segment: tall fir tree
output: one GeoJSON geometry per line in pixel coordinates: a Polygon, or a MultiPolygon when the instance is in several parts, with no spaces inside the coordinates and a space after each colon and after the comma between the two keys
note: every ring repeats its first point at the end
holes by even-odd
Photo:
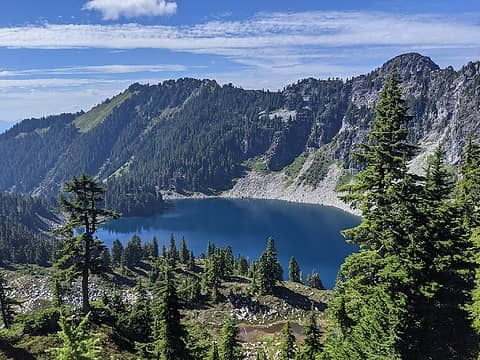
{"type": "Polygon", "coordinates": [[[184,237],[182,237],[179,253],[179,259],[180,263],[185,264],[187,264],[189,257],[189,251],[187,247],[186,242],[184,237]]]}
{"type": "Polygon", "coordinates": [[[400,359],[401,339],[400,335],[404,330],[404,321],[410,301],[409,294],[414,279],[421,270],[415,260],[415,254],[421,245],[415,242],[415,211],[414,207],[416,190],[414,178],[407,172],[407,162],[414,156],[416,149],[407,142],[407,124],[409,120],[396,73],[395,68],[381,93],[376,108],[376,115],[371,125],[368,144],[364,144],[355,156],[365,166],[358,175],[354,184],[344,186],[340,190],[344,192],[343,199],[362,211],[362,221],[360,225],[344,232],[345,237],[360,247],[360,252],[348,257],[340,270],[341,275],[328,311],[328,324],[324,356],[329,359],[356,358],[400,359]]]}
{"type": "Polygon", "coordinates": [[[65,235],[61,258],[57,262],[57,267],[63,271],[69,278],[82,277],[82,308],[85,314],[90,310],[89,291],[89,281],[90,273],[100,273],[104,271],[101,255],[107,249],[98,238],[94,237],[99,225],[112,218],[117,218],[119,215],[112,211],[98,206],[104,202],[105,189],[99,185],[95,179],[83,174],[79,177],[75,177],[63,186],[63,191],[69,195],[60,197],[60,203],[62,210],[68,214],[67,224],[56,231],[56,233],[65,235]],[[75,235],[73,231],[81,229],[81,235],[75,235]]]}
{"type": "Polygon", "coordinates": [[[221,332],[220,347],[219,345],[220,356],[222,360],[239,360],[243,358],[243,355],[241,351],[241,347],[238,338],[239,330],[237,326],[232,318],[227,318],[222,328],[221,332]]]}
{"type": "Polygon", "coordinates": [[[216,342],[213,342],[211,349],[208,355],[207,360],[220,360],[219,352],[218,350],[218,346],[216,342]]]}
{"type": "Polygon", "coordinates": [[[0,308],[2,319],[4,326],[8,329],[13,322],[16,314],[15,308],[22,304],[21,302],[11,297],[8,293],[12,290],[8,284],[4,273],[0,273],[0,308]]]}
{"type": "Polygon", "coordinates": [[[480,333],[480,204],[480,144],[474,140],[472,136],[469,136],[464,152],[462,160],[461,173],[462,177],[458,185],[457,198],[457,202],[461,212],[461,222],[466,236],[470,242],[470,258],[474,266],[474,286],[471,295],[471,300],[467,308],[469,312],[473,327],[479,335],[480,333]]]}
{"type": "Polygon", "coordinates": [[[306,323],[304,327],[304,339],[301,346],[299,351],[295,359],[298,360],[316,360],[319,355],[320,355],[322,350],[322,346],[320,342],[320,338],[321,334],[316,321],[316,316],[313,311],[309,316],[306,323]]]}
{"type": "Polygon", "coordinates": [[[278,360],[293,360],[295,357],[295,337],[293,333],[291,325],[288,320],[282,331],[281,337],[280,352],[278,356],[278,360]]]}
{"type": "Polygon", "coordinates": [[[190,359],[185,342],[187,334],[181,322],[180,305],[175,286],[171,270],[167,267],[164,274],[157,282],[155,286],[154,293],[155,302],[153,306],[152,313],[153,320],[152,331],[153,351],[152,349],[153,358],[163,360],[186,360],[190,359]]]}
{"type": "Polygon", "coordinates": [[[299,264],[298,263],[295,258],[295,257],[292,256],[290,259],[288,268],[289,274],[289,280],[293,282],[301,283],[300,270],[299,264]]]}
{"type": "Polygon", "coordinates": [[[278,262],[277,255],[273,238],[270,237],[268,240],[266,250],[262,254],[258,262],[257,274],[259,289],[262,294],[272,294],[273,289],[277,282],[282,280],[282,271],[280,263],[278,262]]]}
{"type": "Polygon", "coordinates": [[[117,239],[115,241],[114,239],[112,246],[111,255],[112,265],[115,266],[119,266],[121,263],[122,255],[123,257],[124,248],[121,242],[117,239]]]}

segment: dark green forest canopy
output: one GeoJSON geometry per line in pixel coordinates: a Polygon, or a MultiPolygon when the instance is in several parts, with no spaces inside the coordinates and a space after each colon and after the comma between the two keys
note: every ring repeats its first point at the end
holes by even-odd
{"type": "Polygon", "coordinates": [[[450,127],[446,141],[450,158],[454,159],[465,142],[468,133],[478,131],[478,112],[473,106],[478,94],[472,91],[475,78],[469,79],[470,65],[457,71],[442,70],[428,58],[417,54],[404,54],[388,62],[371,73],[346,80],[330,79],[324,80],[304,79],[275,92],[243,89],[229,85],[220,85],[213,80],[183,79],[165,81],[157,85],[132,85],[122,93],[85,112],[25,120],[0,136],[0,190],[52,195],[56,196],[62,183],[83,172],[96,177],[107,186],[106,205],[126,215],[140,215],[154,211],[163,205],[161,191],[217,193],[232,187],[233,181],[249,170],[245,165],[260,159],[266,171],[283,170],[300,156],[320,149],[312,167],[301,180],[314,187],[322,180],[332,162],[352,167],[351,154],[355,147],[366,139],[374,113],[374,102],[394,63],[398,65],[399,74],[407,91],[405,97],[413,120],[408,124],[410,141],[415,142],[450,127]],[[433,115],[441,111],[443,99],[451,99],[451,82],[459,83],[460,95],[472,101],[466,101],[449,116],[458,118],[459,122],[441,122],[433,115]]]}

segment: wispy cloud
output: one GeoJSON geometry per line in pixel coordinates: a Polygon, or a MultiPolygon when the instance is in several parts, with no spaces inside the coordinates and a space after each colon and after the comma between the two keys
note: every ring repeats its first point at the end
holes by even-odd
{"type": "MultiPolygon", "coordinates": [[[[234,21],[224,18],[189,26],[168,26],[133,24],[91,25],[79,24],[62,25],[54,24],[8,27],[0,27],[0,48],[27,49],[109,49],[113,51],[140,49],[161,49],[177,53],[211,55],[212,65],[202,70],[173,64],[83,66],[46,69],[0,70],[0,108],[5,115],[0,114],[0,118],[10,118],[26,109],[42,114],[58,112],[58,98],[66,106],[81,104],[84,109],[92,104],[95,94],[97,103],[105,95],[110,96],[126,87],[131,81],[155,82],[160,75],[168,78],[181,71],[188,76],[213,78],[248,88],[261,88],[278,89],[300,78],[309,77],[347,77],[367,72],[380,65],[389,58],[403,52],[418,51],[428,54],[442,65],[461,65],[469,59],[480,59],[480,24],[469,16],[457,17],[433,15],[406,15],[376,12],[334,12],[313,11],[296,13],[262,13],[247,19],[234,21]],[[229,65],[219,68],[213,62],[219,60],[229,65]],[[19,102],[32,106],[17,107],[19,102]],[[462,56],[453,59],[452,52],[462,56]],[[16,103],[11,99],[17,95],[16,103]]],[[[108,4],[123,4],[127,4],[126,0],[111,0],[108,4]]],[[[119,10],[107,16],[127,16],[119,10]]]]}
{"type": "Polygon", "coordinates": [[[177,5],[176,2],[170,2],[163,0],[88,0],[82,9],[89,10],[93,10],[101,12],[104,20],[115,20],[121,17],[130,18],[145,16],[160,16],[171,15],[175,13],[177,9],[177,5]]]}
{"type": "Polygon", "coordinates": [[[224,55],[237,54],[242,49],[317,46],[330,47],[377,45],[459,46],[478,46],[480,42],[480,26],[472,21],[431,15],[398,15],[387,13],[304,12],[287,14],[283,13],[261,14],[245,21],[214,21],[191,26],[152,26],[136,24],[98,25],[59,25],[49,24],[41,26],[8,27],[0,28],[0,47],[60,49],[77,48],[110,48],[117,49],[158,48],[174,50],[211,53],[224,55]]]}
{"type": "Polygon", "coordinates": [[[146,72],[150,72],[154,73],[161,72],[178,72],[187,71],[186,67],[182,65],[172,64],[142,65],[121,65],[80,66],[76,67],[47,68],[43,69],[9,70],[0,70],[0,77],[14,77],[30,75],[84,75],[107,74],[124,74],[146,72]]]}

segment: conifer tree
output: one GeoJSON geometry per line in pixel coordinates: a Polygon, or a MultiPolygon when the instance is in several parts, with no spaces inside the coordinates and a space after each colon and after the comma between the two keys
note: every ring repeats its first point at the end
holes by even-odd
{"type": "Polygon", "coordinates": [[[124,260],[125,263],[128,268],[132,268],[137,267],[140,265],[143,258],[144,252],[142,247],[142,243],[141,238],[137,235],[133,235],[131,239],[128,242],[123,252],[124,260]]]}
{"type": "Polygon", "coordinates": [[[243,256],[239,255],[236,260],[235,266],[237,274],[241,276],[247,276],[248,274],[248,263],[247,259],[243,256]]]}
{"type": "Polygon", "coordinates": [[[474,266],[475,276],[474,274],[475,281],[471,296],[471,303],[467,306],[473,326],[477,333],[480,334],[480,205],[480,145],[470,136],[464,151],[462,162],[461,173],[462,177],[458,185],[457,198],[457,202],[461,212],[461,217],[460,219],[465,235],[470,241],[470,258],[474,266]]]}
{"type": "Polygon", "coordinates": [[[191,271],[193,271],[195,268],[195,259],[193,251],[190,250],[189,253],[187,264],[187,269],[191,271]]]}
{"type": "Polygon", "coordinates": [[[298,353],[296,359],[299,360],[315,360],[322,350],[322,346],[320,342],[320,338],[321,334],[316,322],[316,315],[312,312],[308,318],[306,324],[304,328],[304,339],[300,348],[300,352],[298,353]]]}
{"type": "Polygon", "coordinates": [[[154,259],[158,258],[159,254],[159,246],[158,241],[156,237],[157,236],[154,236],[152,242],[152,251],[151,255],[154,259]]]}
{"type": "Polygon", "coordinates": [[[262,294],[271,294],[272,291],[277,282],[282,280],[282,270],[277,258],[277,255],[273,238],[269,237],[266,250],[262,254],[259,260],[257,272],[259,289],[262,294]]]}
{"type": "Polygon", "coordinates": [[[99,206],[104,200],[105,189],[98,184],[94,179],[82,174],[79,178],[75,177],[63,187],[64,192],[71,196],[60,196],[60,203],[62,210],[68,214],[69,218],[67,224],[56,231],[56,232],[65,236],[64,245],[61,258],[57,261],[57,266],[65,273],[68,278],[75,278],[80,276],[82,279],[82,308],[85,314],[90,310],[89,293],[89,279],[90,273],[98,273],[105,270],[102,265],[101,254],[105,251],[105,247],[99,239],[94,237],[99,225],[112,218],[117,218],[119,215],[112,211],[99,206]],[[74,230],[80,228],[83,232],[79,235],[74,235],[74,230]]]}
{"type": "Polygon", "coordinates": [[[310,274],[307,278],[306,285],[313,288],[321,290],[325,289],[321,280],[320,276],[316,270],[313,270],[311,276],[310,274]]]}
{"type": "Polygon", "coordinates": [[[280,353],[278,359],[281,360],[293,360],[295,356],[295,337],[293,334],[291,325],[288,320],[287,322],[282,330],[280,349],[280,353]]]}
{"type": "Polygon", "coordinates": [[[468,295],[473,287],[473,265],[469,259],[470,243],[469,235],[466,236],[458,220],[461,216],[461,210],[453,200],[453,193],[455,185],[452,172],[445,164],[445,153],[440,146],[428,159],[424,184],[417,206],[417,224],[416,242],[425,245],[416,252],[417,266],[422,265],[422,271],[412,284],[408,314],[408,318],[404,320],[405,328],[402,337],[402,346],[401,351],[404,357],[413,358],[442,358],[459,359],[467,357],[475,340],[464,308],[468,301],[468,295]]]}
{"type": "Polygon", "coordinates": [[[241,347],[237,339],[239,330],[232,318],[227,318],[222,328],[221,335],[219,350],[220,350],[220,356],[222,360],[238,360],[242,359],[241,347]]]}
{"type": "Polygon", "coordinates": [[[20,301],[16,300],[9,296],[9,293],[12,289],[8,286],[6,278],[4,273],[0,273],[0,307],[2,319],[4,326],[8,329],[12,323],[16,314],[16,313],[14,308],[22,304],[20,301]]]}
{"type": "Polygon", "coordinates": [[[328,323],[325,346],[325,357],[329,359],[350,358],[370,358],[374,353],[377,359],[400,359],[401,334],[406,323],[405,319],[411,300],[409,296],[411,285],[421,273],[421,264],[416,264],[415,253],[424,246],[414,240],[416,229],[414,204],[416,195],[415,181],[407,170],[407,163],[415,153],[416,149],[407,142],[407,124],[409,120],[395,69],[381,92],[376,108],[376,115],[371,125],[368,144],[364,144],[355,156],[365,166],[358,175],[354,184],[344,186],[340,190],[344,192],[343,199],[362,211],[362,221],[360,225],[344,232],[345,237],[360,247],[360,252],[348,257],[340,270],[340,280],[336,285],[333,298],[328,309],[328,323]]]}
{"type": "Polygon", "coordinates": [[[49,352],[53,354],[54,358],[58,360],[101,360],[101,350],[99,338],[90,332],[88,328],[89,314],[91,313],[88,313],[77,326],[72,320],[68,320],[63,314],[60,318],[59,325],[61,330],[58,335],[63,342],[63,347],[52,348],[49,352]]]}
{"type": "Polygon", "coordinates": [[[187,264],[189,257],[189,252],[187,248],[187,247],[184,236],[183,238],[182,236],[179,253],[179,259],[180,263],[185,264],[187,264]]]}
{"type": "Polygon", "coordinates": [[[175,239],[173,233],[170,234],[169,243],[169,247],[167,252],[167,256],[169,261],[169,264],[172,268],[176,266],[177,262],[179,259],[179,255],[178,251],[176,247],[175,239]]]}
{"type": "Polygon", "coordinates": [[[113,241],[111,253],[111,257],[112,263],[115,267],[120,265],[124,250],[124,248],[121,242],[117,239],[113,241]]]}
{"type": "Polygon", "coordinates": [[[213,342],[210,352],[208,356],[207,360],[220,360],[220,358],[217,343],[215,342],[213,342]]]}
{"type": "Polygon", "coordinates": [[[171,272],[168,267],[163,274],[163,278],[158,280],[155,286],[154,293],[155,302],[152,311],[153,322],[152,331],[152,335],[153,347],[152,354],[155,359],[168,360],[185,360],[189,359],[185,342],[186,336],[186,332],[181,322],[181,316],[179,310],[180,306],[171,272]]]}
{"type": "Polygon", "coordinates": [[[289,270],[289,280],[293,282],[301,283],[300,272],[300,268],[295,258],[293,256],[290,258],[288,270],[289,270]]]}

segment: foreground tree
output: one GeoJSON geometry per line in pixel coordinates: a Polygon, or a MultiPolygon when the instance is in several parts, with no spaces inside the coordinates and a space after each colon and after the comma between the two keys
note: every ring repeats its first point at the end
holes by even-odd
{"type": "Polygon", "coordinates": [[[295,356],[295,337],[293,334],[291,325],[288,320],[282,331],[279,357],[277,358],[280,360],[293,360],[295,356]]]}
{"type": "Polygon", "coordinates": [[[320,353],[321,353],[322,347],[320,343],[320,331],[317,325],[315,313],[312,312],[308,318],[306,324],[304,328],[304,339],[296,358],[298,360],[315,360],[320,353]]]}
{"type": "Polygon", "coordinates": [[[63,343],[62,347],[53,348],[47,352],[54,354],[53,355],[56,360],[101,360],[101,350],[99,338],[90,332],[88,328],[89,323],[89,314],[87,314],[79,324],[75,324],[75,322],[67,319],[64,315],[61,316],[59,322],[60,329],[59,336],[63,343]]]}
{"type": "Polygon", "coordinates": [[[89,273],[99,273],[104,271],[102,257],[105,247],[99,239],[94,237],[99,225],[112,218],[117,218],[119,215],[112,211],[98,206],[104,202],[105,189],[98,184],[96,180],[83,174],[79,178],[75,177],[69,182],[64,185],[63,189],[67,196],[60,197],[60,204],[62,209],[69,217],[66,225],[56,231],[56,232],[65,236],[61,257],[56,264],[70,279],[78,277],[82,277],[82,308],[85,314],[90,310],[89,293],[89,273]],[[82,235],[75,235],[73,231],[80,231],[82,235]]]}
{"type": "Polygon", "coordinates": [[[461,220],[462,226],[465,232],[465,236],[469,238],[471,247],[471,252],[470,257],[473,262],[475,270],[475,280],[471,303],[467,306],[473,326],[477,333],[480,334],[480,205],[480,145],[471,137],[469,137],[464,153],[461,170],[462,178],[458,184],[457,199],[461,212],[461,220]]]}
{"type": "Polygon", "coordinates": [[[282,280],[282,269],[280,263],[278,262],[277,255],[273,238],[270,237],[268,240],[266,250],[262,254],[258,262],[257,274],[257,278],[259,289],[262,294],[272,294],[273,289],[277,282],[282,280]]]}
{"type": "Polygon", "coordinates": [[[220,352],[220,356],[222,360],[238,360],[243,358],[241,351],[241,347],[237,339],[239,330],[235,323],[233,319],[227,318],[223,326],[221,331],[222,335],[220,341],[220,346],[219,348],[220,352]]]}
{"type": "Polygon", "coordinates": [[[171,272],[168,267],[164,272],[163,276],[157,281],[154,291],[154,297],[156,300],[152,310],[153,322],[152,331],[153,349],[152,354],[154,359],[169,360],[186,360],[190,358],[188,354],[185,342],[187,334],[181,322],[181,316],[179,310],[180,306],[171,272]]]}
{"type": "Polygon", "coordinates": [[[407,132],[406,125],[409,119],[395,71],[384,87],[377,104],[376,116],[371,125],[372,129],[369,135],[369,143],[362,146],[362,151],[354,155],[365,167],[358,175],[355,183],[340,189],[345,192],[343,199],[362,211],[362,221],[360,225],[344,232],[345,237],[360,247],[360,252],[349,256],[341,267],[340,274],[328,312],[328,325],[325,346],[325,357],[329,359],[352,358],[400,359],[399,341],[408,302],[408,294],[419,270],[413,255],[422,244],[415,243],[415,212],[411,205],[415,196],[415,183],[407,171],[407,161],[413,157],[415,148],[407,143],[407,132]]]}
{"type": "Polygon", "coordinates": [[[8,285],[4,274],[0,272],[0,308],[3,322],[4,326],[8,329],[12,323],[14,319],[16,313],[14,307],[18,306],[22,303],[9,296],[11,289],[8,285]]]}
{"type": "Polygon", "coordinates": [[[301,277],[300,273],[301,273],[299,265],[295,258],[292,256],[290,259],[288,268],[289,276],[289,280],[293,282],[301,283],[301,277]]]}

